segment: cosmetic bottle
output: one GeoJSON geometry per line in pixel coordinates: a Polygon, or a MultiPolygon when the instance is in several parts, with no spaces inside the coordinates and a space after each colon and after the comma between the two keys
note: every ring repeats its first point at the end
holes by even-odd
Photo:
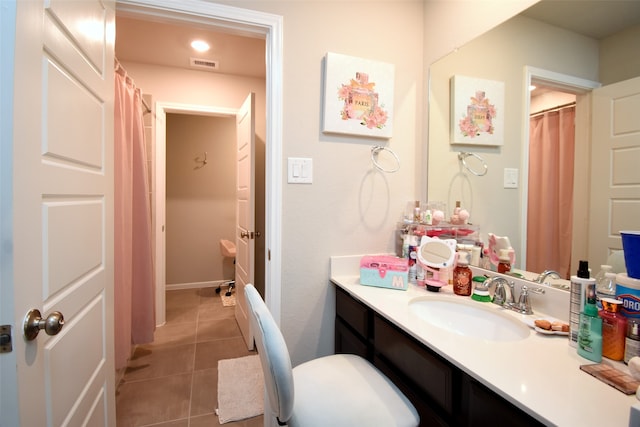
{"type": "Polygon", "coordinates": [[[597,363],[602,362],[602,346],[603,342],[602,335],[602,327],[603,321],[598,315],[596,304],[595,283],[590,283],[585,286],[585,299],[584,308],[579,317],[579,327],[577,345],[577,352],[580,356],[597,363]]]}
{"type": "Polygon", "coordinates": [[[590,277],[588,265],[588,261],[582,260],[579,262],[579,266],[576,276],[571,276],[570,285],[570,306],[569,321],[570,327],[569,340],[569,344],[574,347],[577,347],[578,334],[580,323],[580,313],[584,310],[585,302],[585,292],[587,284],[593,284],[595,288],[595,279],[590,277]]]}
{"type": "Polygon", "coordinates": [[[602,298],[601,303],[603,307],[598,313],[602,321],[602,356],[615,361],[623,360],[625,352],[625,342],[627,331],[627,319],[619,313],[619,308],[623,301],[612,298],[602,298]]]}
{"type": "Polygon", "coordinates": [[[640,334],[639,325],[640,319],[634,318],[629,318],[627,325],[627,333],[625,341],[624,362],[628,364],[630,359],[636,356],[640,356],[640,334]]]}
{"type": "Polygon", "coordinates": [[[509,249],[501,249],[499,255],[499,262],[497,267],[497,271],[500,273],[506,273],[510,271],[511,269],[509,253],[509,249]]]}
{"type": "Polygon", "coordinates": [[[469,254],[465,251],[459,252],[457,264],[453,272],[453,290],[456,295],[465,296],[471,296],[472,278],[472,272],[468,265],[469,254]]]}
{"type": "Polygon", "coordinates": [[[419,201],[415,201],[415,204],[413,212],[413,222],[418,223],[420,222],[421,218],[421,214],[420,203],[419,201]]]}

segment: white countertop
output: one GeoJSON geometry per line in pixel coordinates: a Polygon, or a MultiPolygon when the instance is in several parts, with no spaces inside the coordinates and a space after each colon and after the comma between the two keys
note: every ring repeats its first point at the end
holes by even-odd
{"type": "MultiPolygon", "coordinates": [[[[419,320],[409,309],[409,302],[415,297],[464,298],[454,294],[450,286],[446,286],[436,293],[410,284],[406,291],[359,285],[359,257],[331,257],[331,281],[396,325],[453,364],[507,400],[547,425],[570,426],[623,426],[638,425],[637,411],[640,411],[640,404],[634,395],[629,396],[606,384],[579,369],[580,365],[592,363],[578,355],[575,348],[570,346],[566,336],[540,334],[531,329],[530,335],[523,340],[507,342],[490,341],[456,334],[419,320]]],[[[565,296],[551,292],[540,297],[548,299],[544,305],[533,303],[534,317],[543,317],[550,312],[539,311],[541,306],[548,307],[552,312],[556,306],[563,306],[563,301],[552,301],[565,296]]],[[[484,306],[524,320],[522,315],[493,304],[473,301],[484,306]]],[[[602,359],[620,369],[628,371],[625,364],[602,359]]],[[[568,314],[563,317],[556,312],[550,316],[567,320],[568,314]]],[[[568,298],[565,304],[568,312],[568,298]]]]}

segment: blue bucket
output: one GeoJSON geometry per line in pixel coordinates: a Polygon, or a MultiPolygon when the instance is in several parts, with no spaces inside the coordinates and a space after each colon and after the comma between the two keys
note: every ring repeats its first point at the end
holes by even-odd
{"type": "Polygon", "coordinates": [[[621,236],[626,268],[628,276],[635,279],[640,279],[640,231],[620,231],[621,236]]]}

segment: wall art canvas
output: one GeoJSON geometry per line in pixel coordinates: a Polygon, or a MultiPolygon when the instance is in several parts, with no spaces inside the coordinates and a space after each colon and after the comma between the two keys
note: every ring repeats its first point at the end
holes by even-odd
{"type": "Polygon", "coordinates": [[[394,65],[381,62],[334,53],[327,53],[325,60],[324,104],[322,132],[382,138],[391,138],[393,129],[394,71],[394,65]]]}
{"type": "Polygon", "coordinates": [[[461,76],[452,76],[451,81],[451,144],[458,144],[501,146],[504,141],[504,82],[473,78],[461,76]]]}

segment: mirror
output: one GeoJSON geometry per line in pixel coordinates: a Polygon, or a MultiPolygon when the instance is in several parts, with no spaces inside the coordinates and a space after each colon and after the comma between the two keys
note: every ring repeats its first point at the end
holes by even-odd
{"type": "Polygon", "coordinates": [[[448,284],[445,278],[440,278],[440,269],[455,267],[457,241],[454,239],[441,239],[436,237],[422,236],[417,253],[417,261],[424,271],[424,282],[426,289],[433,292],[437,292],[442,287],[448,284]]]}
{"type": "Polygon", "coordinates": [[[455,239],[442,239],[423,236],[418,251],[418,261],[422,264],[434,268],[443,268],[452,267],[455,255],[457,243],[455,239]]]}
{"type": "MultiPolygon", "coordinates": [[[[516,268],[526,270],[526,219],[528,214],[526,205],[528,160],[528,149],[523,142],[528,139],[529,90],[525,85],[527,66],[575,77],[579,81],[599,82],[605,85],[640,75],[640,65],[629,59],[639,57],[637,40],[640,33],[640,9],[618,11],[626,7],[638,7],[640,2],[610,1],[588,1],[562,2],[543,0],[431,65],[429,77],[428,201],[444,201],[450,210],[457,199],[470,213],[470,222],[480,227],[482,241],[486,244],[488,232],[509,237],[516,252],[516,268]],[[450,145],[450,78],[459,75],[504,82],[504,139],[501,146],[450,145]],[[593,7],[596,11],[595,20],[586,26],[596,29],[601,24],[613,23],[618,15],[623,17],[621,26],[615,26],[598,35],[586,35],[577,32],[575,25],[578,18],[588,21],[589,12],[593,7]],[[464,169],[457,155],[461,151],[474,153],[482,157],[488,166],[485,176],[476,176],[464,169]],[[625,44],[625,39],[618,36],[625,27],[624,33],[635,31],[631,41],[626,43],[634,52],[626,55],[619,53],[617,44],[625,44]],[[515,188],[505,188],[506,171],[517,170],[515,188]],[[543,15],[560,18],[562,22],[544,23],[538,13],[543,7],[548,9],[543,15]],[[621,67],[619,59],[611,59],[608,55],[612,52],[620,54],[619,58],[628,58],[621,67]]],[[[589,261],[595,271],[604,260],[589,261]]],[[[584,249],[574,242],[573,255],[584,249]]],[[[584,239],[585,233],[573,233],[584,239]]]]}

